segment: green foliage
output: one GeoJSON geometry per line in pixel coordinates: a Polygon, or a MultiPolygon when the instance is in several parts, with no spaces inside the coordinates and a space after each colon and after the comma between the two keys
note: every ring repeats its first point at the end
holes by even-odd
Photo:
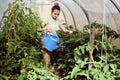
{"type": "MultiPolygon", "coordinates": [[[[110,43],[107,44],[107,43],[98,42],[99,46],[98,44],[98,48],[100,45],[104,46],[101,44],[105,44],[104,47],[105,45],[104,51],[103,49],[104,53],[101,54],[100,52],[99,54],[100,50],[97,50],[93,53],[95,54],[94,57],[95,60],[93,62],[93,68],[89,69],[86,68],[86,65],[90,63],[87,61],[88,59],[87,57],[82,60],[80,59],[84,56],[81,56],[82,52],[81,53],[82,49],[83,48],[76,48],[75,50],[75,54],[74,54],[75,56],[76,64],[71,73],[72,76],[74,76],[74,78],[81,76],[81,77],[83,76],[87,78],[87,79],[94,80],[113,80],[118,79],[120,78],[119,75],[120,75],[119,72],[120,68],[118,67],[120,64],[119,62],[120,58],[119,60],[117,59],[119,57],[117,57],[113,54],[116,54],[112,51],[114,50],[109,48],[109,46],[105,46],[109,44],[110,46],[110,43]],[[72,73],[75,72],[74,69],[76,67],[80,69],[77,69],[77,73],[73,75],[72,73]],[[114,58],[112,57],[116,58],[116,59],[113,60],[111,59],[114,58]],[[106,49],[110,49],[110,50],[106,50],[106,49]],[[110,61],[112,60],[112,62],[110,61]]],[[[88,45],[84,45],[82,46],[86,46],[84,50],[85,53],[87,46],[88,48],[89,43],[88,45]]]]}
{"type": "Polygon", "coordinates": [[[10,4],[9,4],[7,13],[5,15],[3,21],[3,26],[1,26],[0,39],[0,60],[1,58],[0,65],[0,80],[35,80],[39,79],[40,80],[50,80],[51,78],[56,79],[56,77],[57,76],[53,75],[52,71],[48,72],[48,71],[44,69],[42,62],[41,51],[41,37],[42,33],[37,33],[37,26],[43,27],[42,26],[41,21],[39,17],[32,12],[30,8],[25,6],[23,2],[20,0],[16,0],[16,1],[10,4]]]}
{"type": "MultiPolygon", "coordinates": [[[[57,76],[53,74],[53,69],[49,70],[50,71],[47,70],[43,67],[41,47],[42,47],[41,42],[41,37],[42,33],[37,33],[36,28],[37,30],[37,26],[43,27],[41,23],[41,21],[39,17],[32,12],[30,8],[26,7],[25,7],[24,3],[20,0],[17,0],[11,4],[9,4],[8,10],[3,20],[3,26],[1,26],[0,39],[0,60],[1,58],[0,65],[0,80],[49,80],[54,79],[52,80],[57,80],[57,76]]],[[[63,80],[119,80],[120,78],[120,67],[119,69],[120,63],[120,56],[119,52],[120,50],[118,50],[112,45],[110,41],[107,40],[108,38],[112,40],[112,39],[116,39],[120,37],[115,31],[109,28],[105,25],[99,24],[95,22],[92,23],[92,24],[84,26],[84,27],[83,31],[74,31],[73,34],[64,34],[63,32],[59,31],[57,32],[61,40],[60,41],[59,45],[64,45],[65,47],[66,48],[58,49],[54,55],[55,61],[59,67],[60,70],[63,77],[63,80]],[[91,69],[88,69],[88,63],[89,65],[88,59],[89,61],[90,47],[90,43],[91,44],[89,40],[90,32],[90,28],[93,28],[94,26],[96,31],[95,36],[95,38],[93,51],[92,56],[93,58],[92,63],[93,65],[91,69]],[[102,35],[105,34],[107,38],[102,41],[102,35]],[[105,30],[104,32],[103,30],[103,26],[105,30]]],[[[68,27],[71,27],[67,29],[74,29],[70,26],[68,27]]]]}
{"type": "Polygon", "coordinates": [[[57,58],[57,62],[60,66],[59,67],[61,70],[63,74],[65,80],[113,80],[120,79],[119,74],[120,76],[119,70],[120,72],[119,64],[120,66],[119,50],[118,50],[111,44],[109,40],[106,40],[109,38],[114,39],[119,38],[119,36],[114,30],[111,29],[104,25],[103,25],[95,22],[90,25],[86,25],[83,30],[82,32],[78,31],[74,31],[74,33],[69,35],[65,34],[61,32],[58,32],[59,35],[61,39],[60,45],[63,45],[67,47],[65,49],[61,49],[56,52],[57,53],[55,57],[57,58]],[[88,69],[88,64],[89,64],[88,60],[90,52],[90,48],[91,48],[89,40],[89,36],[90,26],[95,28],[96,31],[95,36],[94,46],[92,56],[93,58],[92,63],[93,65],[91,69],[88,69]],[[106,33],[103,33],[108,37],[102,41],[102,36],[103,26],[105,27],[106,33]],[[110,32],[116,33],[117,34],[113,34],[110,37],[110,32]],[[118,35],[117,37],[114,36],[117,35],[118,35]]]}

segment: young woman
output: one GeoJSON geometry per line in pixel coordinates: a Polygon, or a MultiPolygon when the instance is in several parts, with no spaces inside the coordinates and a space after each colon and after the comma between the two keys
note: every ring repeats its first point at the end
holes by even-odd
{"type": "MultiPolygon", "coordinates": [[[[50,42],[49,41],[45,41],[45,34],[50,35],[49,34],[58,38],[57,33],[56,35],[56,31],[61,29],[63,32],[70,34],[72,33],[72,31],[65,28],[59,20],[58,17],[60,13],[60,8],[58,3],[55,3],[53,7],[51,9],[51,17],[46,20],[45,23],[45,27],[41,29],[42,28],[38,28],[37,31],[45,31],[45,33],[43,36],[43,49],[44,55],[43,53],[43,58],[45,62],[46,68],[49,68],[50,64],[50,60],[52,53],[56,48],[55,47],[54,49],[54,45],[50,45],[50,42]],[[46,47],[46,45],[52,46],[53,48],[52,50],[46,47]]],[[[55,66],[54,65],[55,70],[57,70],[55,66]]]]}

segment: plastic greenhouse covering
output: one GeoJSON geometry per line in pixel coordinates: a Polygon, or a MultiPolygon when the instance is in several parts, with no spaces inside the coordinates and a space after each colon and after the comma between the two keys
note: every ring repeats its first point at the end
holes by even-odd
{"type": "MultiPolygon", "coordinates": [[[[73,26],[76,29],[82,30],[83,26],[84,26],[95,21],[98,23],[102,24],[106,24],[107,26],[112,28],[113,29],[119,34],[120,34],[120,0],[22,0],[25,2],[26,6],[30,6],[33,10],[39,14],[41,18],[47,17],[50,13],[50,9],[51,7],[54,3],[56,1],[58,2],[60,6],[62,11],[60,15],[60,18],[66,26],[66,24],[69,25],[73,26]]],[[[4,12],[7,8],[8,3],[12,2],[14,0],[0,0],[0,20],[2,20],[3,14],[4,12]]]]}

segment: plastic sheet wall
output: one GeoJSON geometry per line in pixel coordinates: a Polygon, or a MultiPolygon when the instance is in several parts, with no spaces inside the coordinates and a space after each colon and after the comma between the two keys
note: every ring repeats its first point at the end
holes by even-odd
{"type": "MultiPolygon", "coordinates": [[[[93,22],[95,21],[102,24],[106,24],[107,26],[112,28],[113,29],[118,33],[120,34],[120,0],[25,0],[23,1],[27,4],[26,5],[31,7],[36,13],[40,15],[41,19],[42,18],[46,17],[50,15],[50,10],[55,1],[57,1],[59,4],[62,10],[61,15],[60,13],[60,18],[63,22],[64,23],[68,25],[71,25],[76,29],[82,30],[83,26],[88,25],[88,24],[93,22]]],[[[7,8],[9,3],[15,0],[0,0],[0,20],[2,19],[4,12],[7,8]]],[[[120,44],[120,41],[116,41],[114,42],[119,42],[120,44]]]]}
{"type": "MultiPolygon", "coordinates": [[[[95,1],[91,0],[24,0],[26,4],[27,4],[33,8],[33,10],[37,12],[41,17],[41,18],[46,17],[48,16],[46,15],[50,15],[50,9],[52,5],[53,5],[55,1],[59,2],[60,6],[62,10],[62,14],[60,16],[61,20],[65,20],[63,21],[69,25],[72,25],[73,27],[78,29],[81,30],[82,30],[83,26],[93,22],[96,21],[99,23],[104,24],[105,24],[109,27],[110,27],[119,33],[120,33],[120,21],[119,23],[120,19],[120,0],[93,0],[95,1]]],[[[0,20],[2,17],[4,12],[7,8],[8,3],[14,0],[4,1],[6,0],[1,0],[0,3],[0,20]]]]}

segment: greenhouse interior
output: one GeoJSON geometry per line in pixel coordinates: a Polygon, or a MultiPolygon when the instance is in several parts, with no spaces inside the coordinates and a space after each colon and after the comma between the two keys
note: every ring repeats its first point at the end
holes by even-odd
{"type": "Polygon", "coordinates": [[[120,0],[0,0],[0,57],[1,61],[0,62],[0,80],[120,80],[120,0]],[[56,15],[56,18],[53,17],[56,15]]]}

